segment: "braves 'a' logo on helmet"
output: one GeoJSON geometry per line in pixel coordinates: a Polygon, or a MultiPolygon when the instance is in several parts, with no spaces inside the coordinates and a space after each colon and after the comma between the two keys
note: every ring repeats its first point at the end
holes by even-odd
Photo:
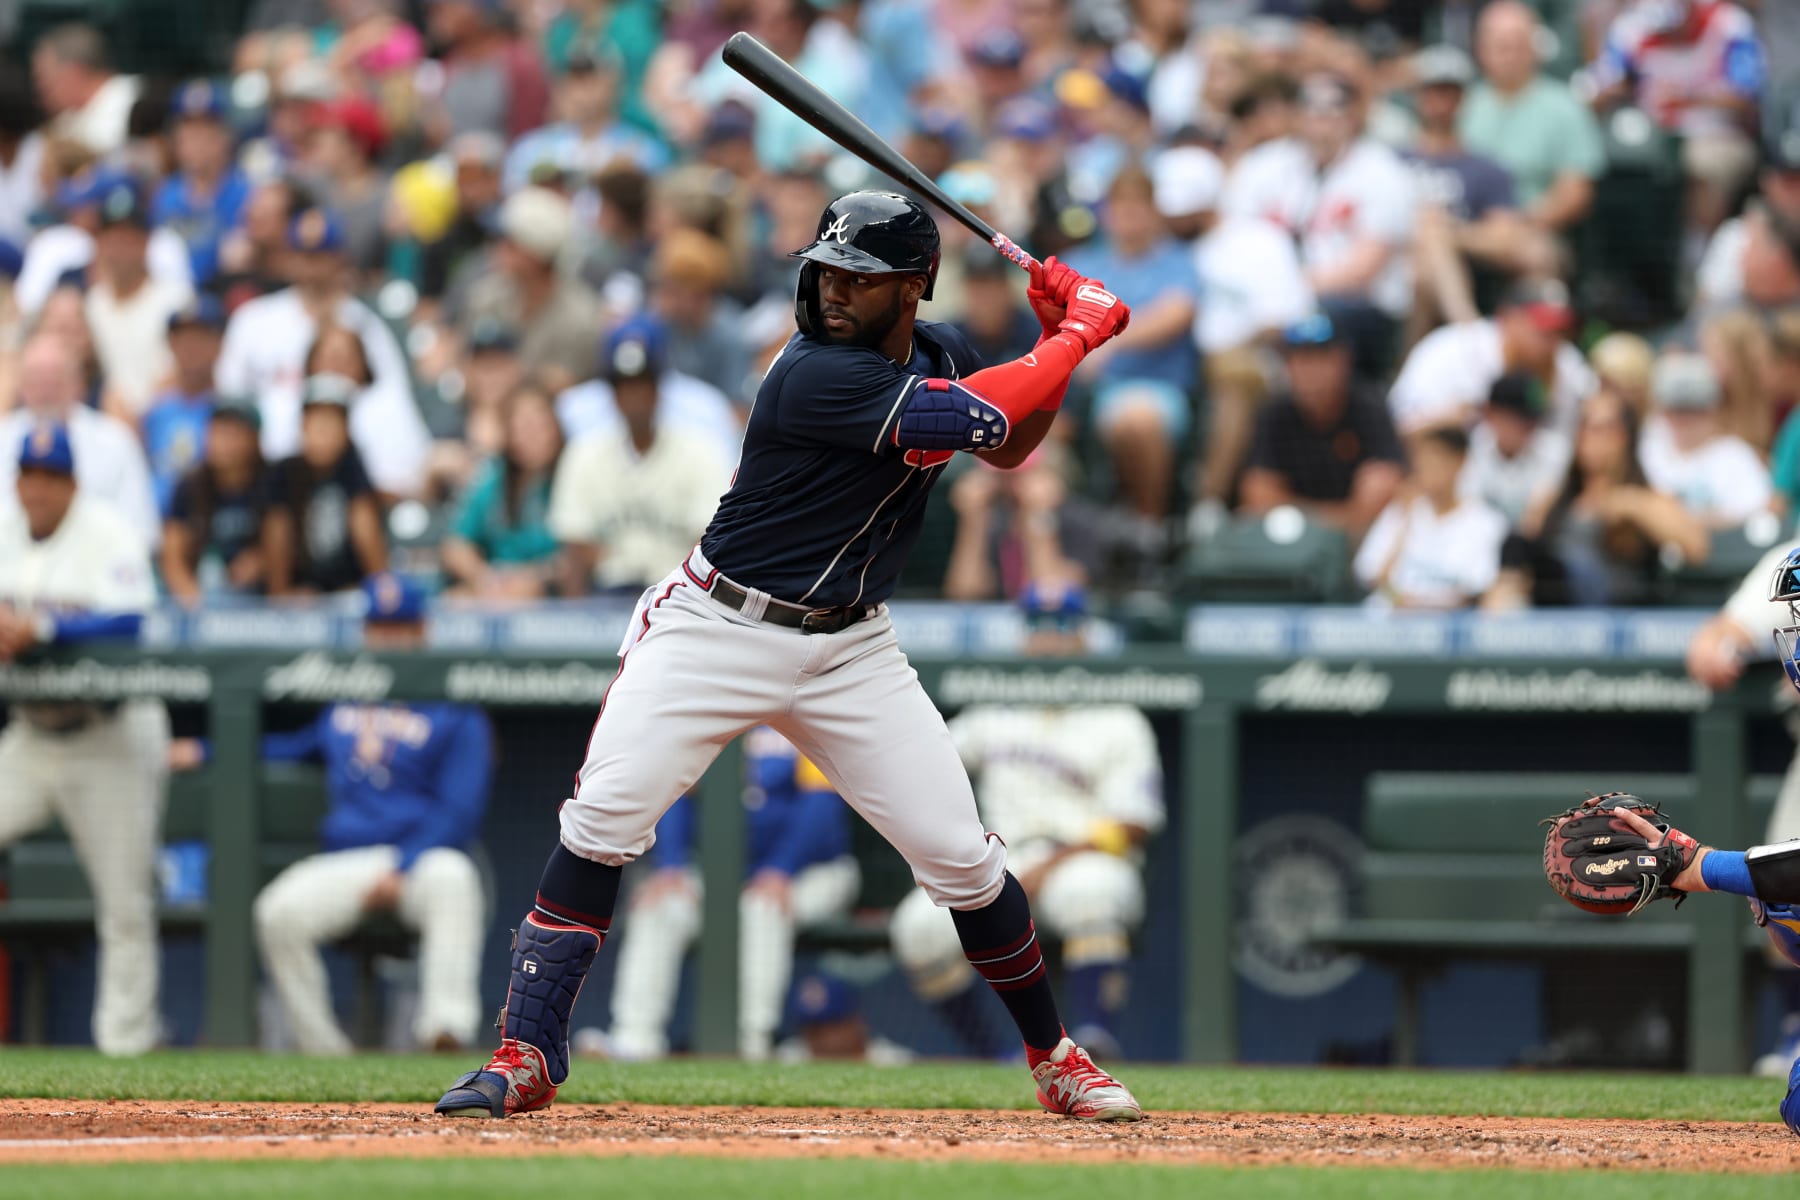
{"type": "Polygon", "coordinates": [[[850,221],[849,214],[841,214],[824,229],[819,235],[818,241],[830,241],[834,240],[842,244],[847,243],[848,239],[846,231],[850,221]]]}

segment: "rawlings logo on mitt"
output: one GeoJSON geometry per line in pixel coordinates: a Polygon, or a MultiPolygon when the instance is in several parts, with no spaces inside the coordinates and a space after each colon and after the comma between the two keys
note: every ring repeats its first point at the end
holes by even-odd
{"type": "Polygon", "coordinates": [[[1626,793],[1610,793],[1590,798],[1571,810],[1542,822],[1550,826],[1543,851],[1544,872],[1552,889],[1572,904],[1589,912],[1629,915],[1655,900],[1674,895],[1678,905],[1685,894],[1670,885],[1694,860],[1702,846],[1663,819],[1658,808],[1626,793]],[[1628,810],[1655,827],[1659,836],[1650,840],[1618,814],[1628,810]]]}

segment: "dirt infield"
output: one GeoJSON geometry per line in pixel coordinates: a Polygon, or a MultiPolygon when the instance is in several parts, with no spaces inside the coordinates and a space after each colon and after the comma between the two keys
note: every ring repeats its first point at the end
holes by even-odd
{"type": "Polygon", "coordinates": [[[267,1157],[448,1156],[529,1151],[536,1153],[961,1159],[1113,1163],[1373,1165],[1445,1168],[1632,1169],[1767,1173],[1800,1171],[1800,1141],[1775,1124],[1228,1113],[1163,1113],[1139,1125],[1092,1126],[1021,1112],[797,1108],[679,1108],[636,1105],[568,1106],[503,1122],[438,1119],[423,1105],[216,1104],[185,1102],[23,1100],[9,1102],[0,1118],[0,1163],[57,1163],[267,1157]]]}

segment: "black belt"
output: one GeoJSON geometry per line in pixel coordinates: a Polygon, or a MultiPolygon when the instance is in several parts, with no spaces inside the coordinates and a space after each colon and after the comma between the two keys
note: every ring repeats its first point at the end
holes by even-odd
{"type": "MultiPolygon", "coordinates": [[[[760,620],[766,623],[798,630],[807,634],[825,634],[836,633],[874,614],[877,606],[863,604],[813,609],[770,598],[760,620]]],[[[716,573],[707,592],[725,606],[741,613],[750,600],[749,592],[716,573]]]]}

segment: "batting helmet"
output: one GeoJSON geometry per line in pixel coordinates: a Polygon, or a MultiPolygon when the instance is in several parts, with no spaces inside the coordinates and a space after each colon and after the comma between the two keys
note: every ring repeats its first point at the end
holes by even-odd
{"type": "Polygon", "coordinates": [[[825,266],[863,274],[924,274],[928,278],[923,299],[930,300],[940,259],[940,238],[936,222],[917,202],[893,192],[856,191],[835,199],[823,212],[814,242],[791,255],[803,260],[796,293],[796,324],[802,333],[811,333],[819,324],[819,271],[825,266]]]}

